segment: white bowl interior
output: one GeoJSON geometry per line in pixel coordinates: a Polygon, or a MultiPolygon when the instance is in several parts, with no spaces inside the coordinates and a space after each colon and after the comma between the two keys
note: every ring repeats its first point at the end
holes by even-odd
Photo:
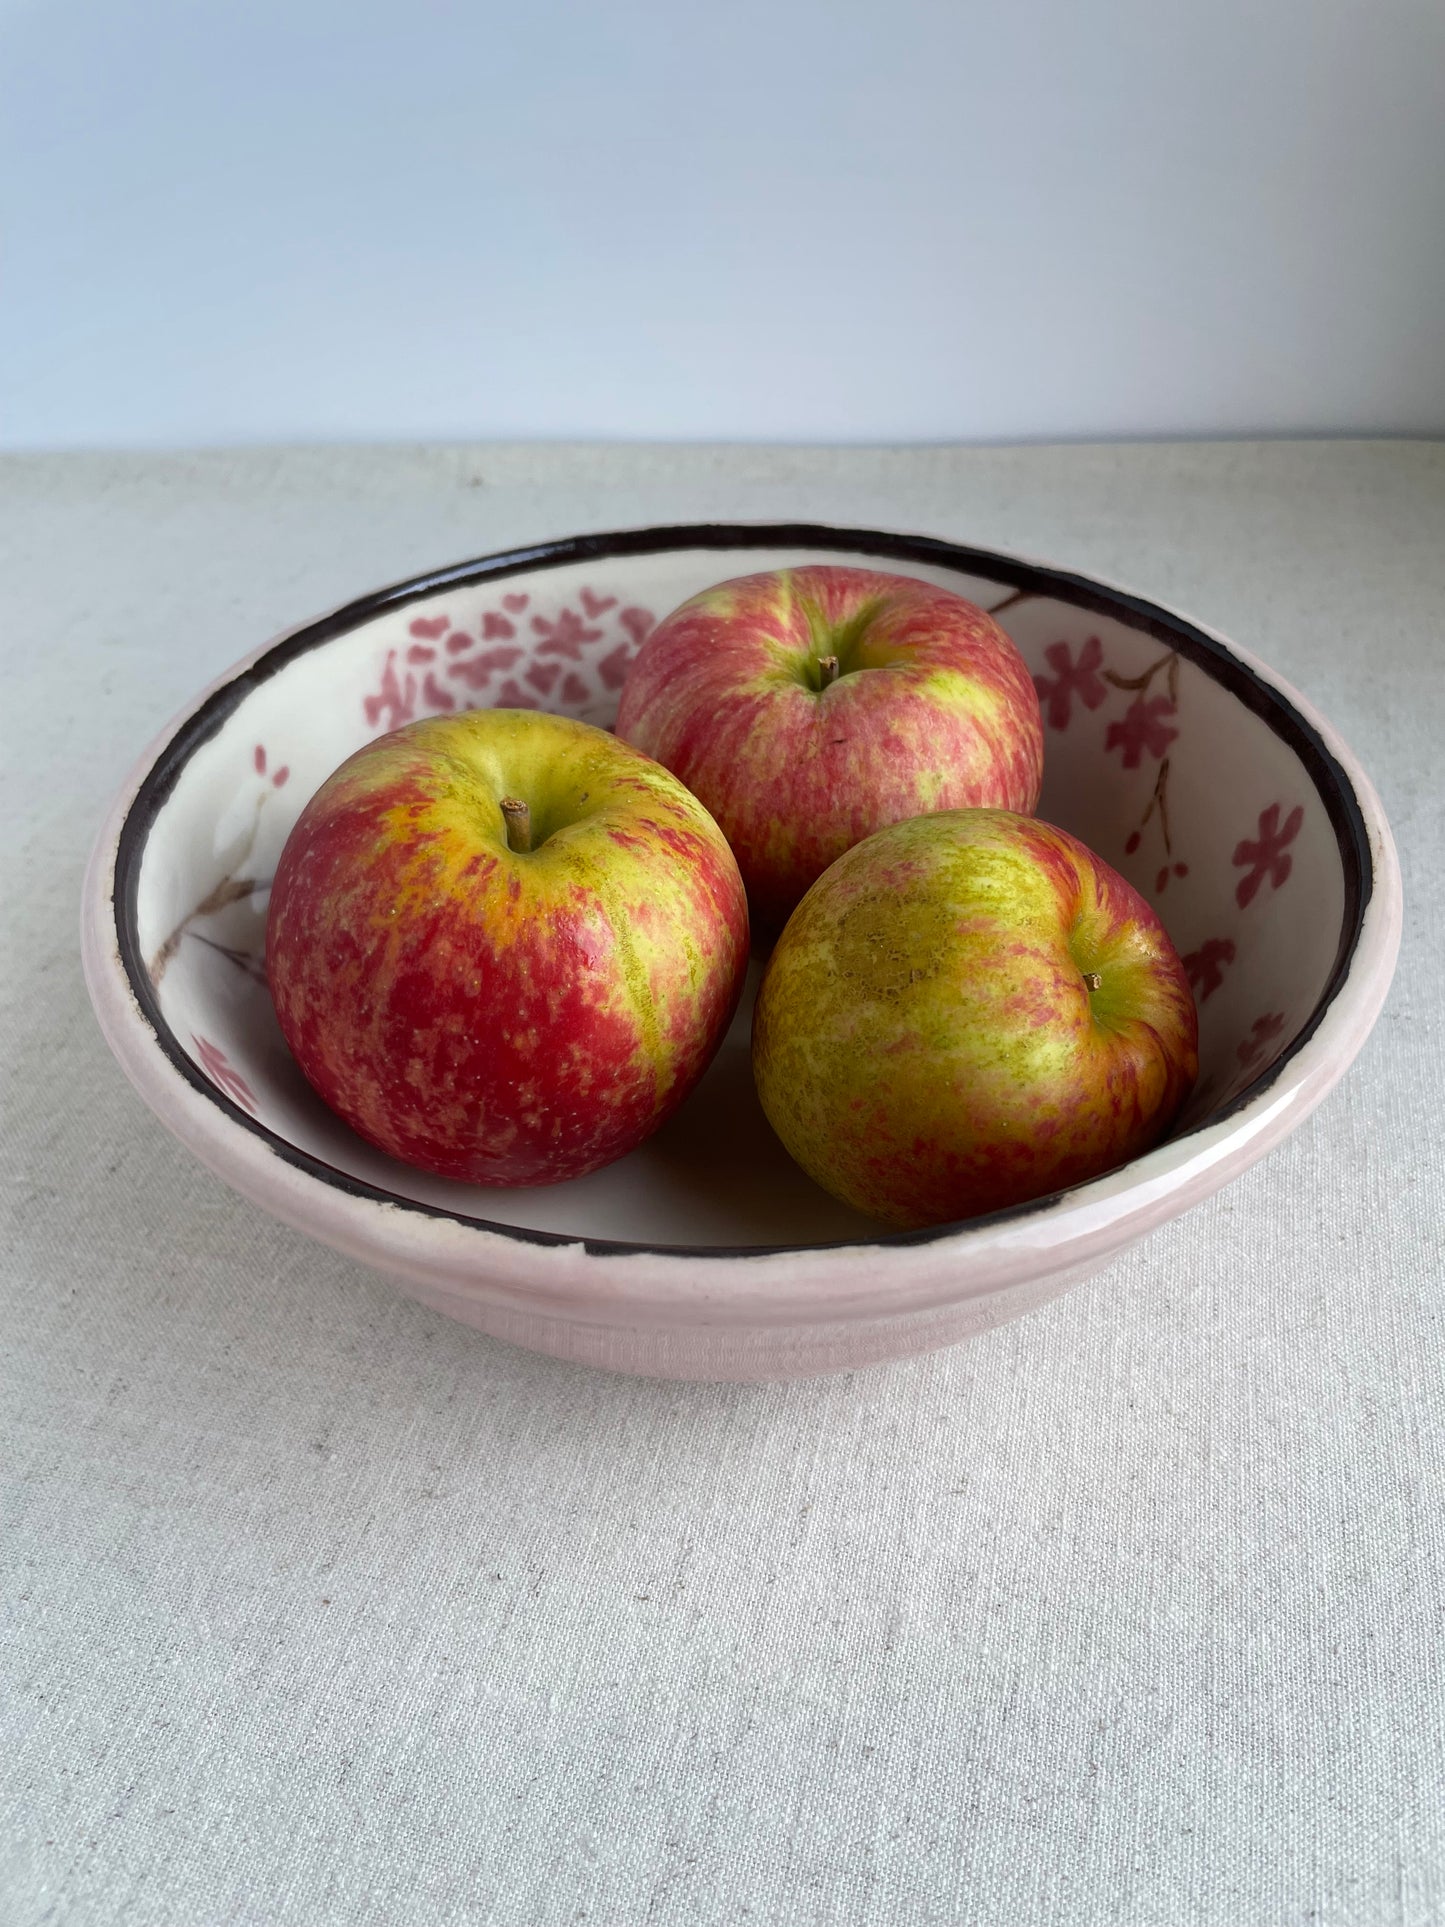
{"type": "Polygon", "coordinates": [[[1015,592],[1007,579],[867,553],[755,546],[612,555],[454,584],[358,620],[238,679],[206,719],[213,732],[194,743],[150,822],[135,874],[135,936],[163,1028],[226,1103],[298,1151],[375,1188],[467,1217],[577,1236],[671,1246],[736,1248],[878,1237],[878,1227],[830,1199],[793,1165],[768,1129],[753,1092],[748,1056],[751,991],[710,1073],[673,1121],[630,1157],[583,1180],[537,1190],[463,1186],[432,1178],[377,1153],[328,1111],[303,1080],[281,1038],[265,986],[262,957],[267,890],[281,847],[307,799],[340,761],[372,737],[416,716],[478,706],[540,706],[610,726],[627,663],[656,618],[713,581],[783,564],[829,562],[888,568],[942,583],[997,613],[1038,679],[1046,719],[1046,779],[1040,814],[1081,836],[1153,901],[1192,974],[1201,1017],[1201,1078],[1180,1130],[1221,1112],[1287,1049],[1314,1014],[1337,960],[1347,908],[1345,869],[1326,803],[1302,755],[1205,659],[1195,660],[1144,611],[1105,614],[1049,594],[1015,592]]]}

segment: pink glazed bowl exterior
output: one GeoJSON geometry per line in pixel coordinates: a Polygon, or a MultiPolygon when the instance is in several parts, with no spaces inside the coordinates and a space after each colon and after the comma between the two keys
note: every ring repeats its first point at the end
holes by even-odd
{"type": "Polygon", "coordinates": [[[1287,685],[1238,647],[1195,622],[1090,577],[925,537],[809,526],[704,525],[581,536],[470,562],[371,594],[273,641],[206,689],[141,757],[100,831],[85,881],[81,937],[88,988],[105,1038],[144,1101],[206,1165],[259,1207],[380,1272],[425,1303],[499,1339],[608,1369],[687,1379],[784,1378],[857,1367],[950,1344],[1017,1316],[1091,1275],[1152,1229],[1213,1193],[1295,1129],[1346,1071],[1382,1009],[1402,921],[1398,864],[1378,797],[1336,733],[1287,685]],[[604,1173],[542,1191],[452,1185],[392,1162],[354,1137],[312,1094],[284,1049],[265,989],[262,945],[268,884],[289,827],[329,771],[365,740],[412,717],[486,705],[544,707],[609,726],[628,663],[658,616],[713,581],[763,569],[825,561],[904,572],[944,584],[995,612],[1033,670],[1047,725],[1043,816],[1083,837],[1153,901],[1188,966],[1201,1016],[1201,1083],[1171,1139],[1098,1181],[982,1220],[893,1234],[837,1206],[792,1166],[760,1117],[747,1066],[748,999],[709,1076],[658,1138],[604,1173]]]}

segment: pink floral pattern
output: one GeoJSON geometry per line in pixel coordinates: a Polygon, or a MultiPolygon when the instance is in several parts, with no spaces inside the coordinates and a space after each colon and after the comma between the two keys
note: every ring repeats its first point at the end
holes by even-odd
{"type": "MultiPolygon", "coordinates": [[[[573,592],[561,607],[515,589],[493,598],[489,606],[412,617],[373,657],[373,682],[359,697],[367,726],[378,733],[425,715],[443,715],[484,705],[596,715],[621,686],[654,621],[649,610],[587,587],[573,592]]],[[[1155,900],[1192,868],[1174,838],[1202,827],[1170,818],[1171,753],[1182,735],[1179,657],[1165,650],[1135,674],[1111,667],[1099,634],[1078,641],[1054,640],[1043,651],[1044,670],[1034,678],[1048,730],[1081,732],[1090,716],[1103,711],[1086,753],[1119,758],[1113,769],[1146,772],[1125,790],[1140,812],[1122,826],[1124,856],[1140,859],[1130,874],[1150,879],[1155,900]]],[[[267,879],[252,875],[257,822],[294,772],[260,742],[243,744],[244,780],[256,803],[250,835],[222,879],[168,937],[150,966],[156,983],[183,938],[215,952],[256,985],[265,986],[258,924],[236,914],[235,906],[267,887],[267,879]]],[[[1241,1042],[1236,1026],[1247,980],[1238,965],[1248,948],[1238,930],[1227,934],[1215,933],[1184,954],[1183,964],[1201,1010],[1222,988],[1226,993],[1210,1016],[1212,1051],[1222,1054],[1191,1100],[1194,1115],[1226,1101],[1276,1056],[1290,1019],[1274,1008],[1255,1018],[1241,1042]]],[[[1304,807],[1280,800],[1259,811],[1257,798],[1230,823],[1231,798],[1222,790],[1217,817],[1224,846],[1258,810],[1254,831],[1232,844],[1233,890],[1241,912],[1286,885],[1293,871],[1293,844],[1304,826],[1304,807]]],[[[211,1039],[193,1033],[196,1061],[218,1089],[254,1114],[258,1106],[251,1082],[211,1039]]]]}
{"type": "Polygon", "coordinates": [[[1155,894],[1163,893],[1171,879],[1188,875],[1188,863],[1175,859],[1168,812],[1169,748],[1178,739],[1179,659],[1175,651],[1164,653],[1138,674],[1126,675],[1106,665],[1101,639],[1096,635],[1086,638],[1075,655],[1065,639],[1046,646],[1044,659],[1054,673],[1034,678],[1048,728],[1059,732],[1069,728],[1076,696],[1085,710],[1096,711],[1107,700],[1110,688],[1130,694],[1132,698],[1124,712],[1108,721],[1103,742],[1106,752],[1119,751],[1124,769],[1139,769],[1147,755],[1160,764],[1153,790],[1138,825],[1126,838],[1125,855],[1133,856],[1141,847],[1144,833],[1151,823],[1156,824],[1164,860],[1154,875],[1155,894]],[[1156,693],[1152,686],[1162,676],[1166,693],[1156,693]]]}
{"type": "Polygon", "coordinates": [[[481,655],[469,655],[463,663],[450,663],[447,673],[474,690],[484,690],[494,671],[511,668],[513,663],[519,663],[527,652],[504,642],[493,649],[482,649],[481,655]]]}
{"type": "Polygon", "coordinates": [[[1267,879],[1277,891],[1291,875],[1292,858],[1287,849],[1297,836],[1304,820],[1303,808],[1297,805],[1281,825],[1281,805],[1275,802],[1259,815],[1256,838],[1241,839],[1234,850],[1232,864],[1247,871],[1237,884],[1235,894],[1240,908],[1247,908],[1267,879]]]}
{"type": "Polygon", "coordinates": [[[635,650],[627,644],[621,644],[600,661],[597,666],[600,679],[604,687],[610,690],[619,690],[623,685],[635,650]]]}
{"type": "MultiPolygon", "coordinates": [[[[1124,843],[1124,856],[1133,858],[1143,849],[1146,835],[1157,837],[1161,857],[1151,879],[1156,900],[1175,880],[1187,877],[1191,866],[1175,848],[1169,808],[1170,752],[1181,736],[1179,658],[1173,651],[1161,654],[1140,672],[1126,675],[1109,666],[1100,637],[1091,636],[1075,646],[1062,639],[1049,644],[1043,653],[1047,671],[1033,678],[1049,730],[1064,731],[1083,713],[1103,709],[1113,689],[1126,695],[1126,705],[1105,719],[1103,752],[1118,756],[1125,771],[1158,764],[1148,803],[1124,843]]],[[[1275,803],[1260,812],[1255,834],[1241,838],[1234,847],[1232,863],[1242,874],[1233,890],[1240,910],[1254,902],[1266,884],[1276,891],[1288,881],[1292,868],[1291,846],[1303,826],[1304,808],[1275,803]]],[[[1204,1006],[1225,984],[1240,955],[1238,935],[1216,934],[1201,942],[1182,959],[1199,1004],[1204,1006]]],[[[1240,1067],[1230,1084],[1257,1072],[1286,1028],[1286,1013],[1271,1011],[1256,1019],[1236,1053],[1240,1067]]]]}
{"type": "Polygon", "coordinates": [[[540,699],[535,695],[522,688],[514,678],[508,678],[498,689],[494,706],[501,708],[516,708],[539,709],[541,705],[540,699]]]}
{"type": "MultiPolygon", "coordinates": [[[[257,743],[253,752],[253,767],[258,775],[266,776],[268,772],[268,762],[267,753],[263,745],[257,743]]],[[[289,766],[284,764],[269,774],[271,785],[276,789],[283,788],[290,775],[289,766]]]]}
{"type": "Polygon", "coordinates": [[[1157,760],[1163,758],[1171,743],[1178,738],[1179,731],[1166,720],[1177,713],[1175,704],[1167,697],[1147,697],[1140,695],[1132,702],[1122,718],[1111,722],[1105,736],[1105,750],[1120,749],[1125,769],[1137,769],[1145,752],[1157,760]]]}
{"type": "Polygon", "coordinates": [[[1223,984],[1225,968],[1234,962],[1237,953],[1235,942],[1228,938],[1212,938],[1207,940],[1196,950],[1186,955],[1182,960],[1191,985],[1196,991],[1201,1002],[1206,1001],[1223,984]]]}
{"type": "Polygon", "coordinates": [[[600,639],[603,633],[600,628],[586,624],[573,610],[564,608],[554,620],[534,616],[531,626],[534,632],[545,639],[538,646],[538,655],[556,654],[577,661],[581,661],[584,647],[600,639]]]}
{"type": "Polygon", "coordinates": [[[449,665],[448,674],[475,689],[483,688],[489,683],[495,671],[505,671],[522,660],[525,652],[521,647],[503,644],[449,665]]]}
{"type": "Polygon", "coordinates": [[[1254,1020],[1249,1037],[1237,1047],[1237,1056],[1240,1063],[1245,1069],[1253,1069],[1257,1067],[1271,1044],[1284,1031],[1286,1020],[1284,1013],[1274,1012],[1260,1016],[1254,1020]]]}
{"type": "Polygon", "coordinates": [[[192,1038],[198,1063],[219,1089],[254,1115],[256,1114],[256,1102],[251,1088],[243,1076],[231,1066],[224,1052],[209,1040],[193,1033],[192,1038]]]}
{"type": "Polygon", "coordinates": [[[414,718],[417,677],[409,670],[402,680],[396,669],[397,651],[392,649],[387,651],[379,691],[363,698],[363,709],[368,724],[375,728],[385,717],[385,729],[391,730],[414,718]]]}
{"type": "Polygon", "coordinates": [[[1107,698],[1108,691],[1100,672],[1103,660],[1102,644],[1098,636],[1090,636],[1080,647],[1077,660],[1072,659],[1069,643],[1057,640],[1045,649],[1045,659],[1055,672],[1054,677],[1034,676],[1034,682],[1050,728],[1060,732],[1068,727],[1074,696],[1089,710],[1096,710],[1107,698]]]}
{"type": "Polygon", "coordinates": [[[518,634],[518,622],[532,606],[531,594],[511,590],[478,617],[474,631],[457,624],[446,613],[411,620],[406,650],[387,649],[377,686],[363,697],[363,711],[369,727],[391,730],[421,714],[439,714],[481,706],[539,708],[554,702],[568,711],[582,710],[621,688],[633,657],[655,624],[650,611],[637,605],[619,606],[619,598],[584,586],[575,599],[552,614],[531,613],[532,659],[518,634]]]}

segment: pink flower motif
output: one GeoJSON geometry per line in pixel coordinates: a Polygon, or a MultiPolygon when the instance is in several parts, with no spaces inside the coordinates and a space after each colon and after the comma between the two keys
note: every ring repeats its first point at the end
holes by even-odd
{"type": "Polygon", "coordinates": [[[424,641],[436,641],[445,634],[450,625],[448,616],[444,614],[431,618],[415,618],[409,626],[409,633],[414,637],[424,641]]]}
{"type": "Polygon", "coordinates": [[[443,687],[432,670],[428,670],[423,683],[422,694],[424,702],[434,711],[448,712],[454,709],[456,700],[453,694],[443,687]]]}
{"type": "Polygon", "coordinates": [[[1069,644],[1063,641],[1052,643],[1045,651],[1045,659],[1057,673],[1053,678],[1034,676],[1034,683],[1040,699],[1046,706],[1046,716],[1050,728],[1061,731],[1069,724],[1073,697],[1077,695],[1087,709],[1095,711],[1105,699],[1107,690],[1099,672],[1104,657],[1099,637],[1090,637],[1082,646],[1076,662],[1072,660],[1069,644]]]}
{"type": "Polygon", "coordinates": [[[484,640],[499,639],[509,639],[515,636],[515,626],[508,616],[496,611],[488,611],[483,618],[481,634],[484,640]]]}
{"type": "Polygon", "coordinates": [[[1198,991],[1201,1001],[1206,1001],[1222,984],[1224,967],[1236,959],[1236,945],[1232,939],[1210,938],[1197,950],[1185,956],[1183,962],[1190,984],[1198,991]]]}
{"type": "Polygon", "coordinates": [[[395,667],[396,651],[388,651],[379,692],[362,700],[367,724],[375,727],[383,714],[387,715],[387,729],[394,729],[413,718],[415,711],[416,677],[408,672],[404,684],[398,678],[395,667]]]}
{"type": "Polygon", "coordinates": [[[1237,1047],[1238,1060],[1245,1069],[1253,1069],[1264,1055],[1269,1045],[1284,1029],[1286,1020],[1283,1013],[1270,1013],[1256,1019],[1252,1026],[1250,1037],[1237,1047]]]}
{"type": "Polygon", "coordinates": [[[654,618],[648,610],[637,606],[629,606],[622,609],[617,621],[630,637],[634,645],[640,647],[654,625],[654,618]]]}
{"type": "Polygon", "coordinates": [[[1142,754],[1146,752],[1160,760],[1180,732],[1163,720],[1176,714],[1176,706],[1169,698],[1140,696],[1132,702],[1122,718],[1109,724],[1105,739],[1106,751],[1120,748],[1125,769],[1139,768],[1142,754]]]}
{"type": "Polygon", "coordinates": [[[477,656],[451,664],[448,671],[450,676],[462,680],[473,689],[484,687],[490,680],[494,671],[507,669],[520,660],[523,654],[522,648],[511,645],[500,645],[477,656]]]}
{"type": "Polygon", "coordinates": [[[514,708],[536,709],[541,706],[538,698],[522,688],[514,678],[508,678],[498,690],[494,706],[498,708],[514,708]]]}
{"type": "Polygon", "coordinates": [[[1258,838],[1242,839],[1233,851],[1232,864],[1249,871],[1236,885],[1236,899],[1242,909],[1252,901],[1267,876],[1276,890],[1286,882],[1292,870],[1292,857],[1285,852],[1302,827],[1304,813],[1302,806],[1295,806],[1281,828],[1280,821],[1280,805],[1276,803],[1263,810],[1258,820],[1258,838]]]}
{"type": "Polygon", "coordinates": [[[598,674],[604,687],[610,690],[620,689],[626,680],[628,668],[632,659],[633,651],[627,643],[619,645],[606,656],[600,659],[597,665],[598,674]]]}
{"type": "Polygon", "coordinates": [[[590,693],[587,684],[575,670],[570,670],[562,684],[560,694],[562,700],[574,706],[587,702],[590,693]]]}
{"type": "MultiPolygon", "coordinates": [[[[253,764],[257,773],[264,776],[268,771],[267,753],[263,745],[257,744],[253,752],[253,764]]],[[[289,777],[289,766],[283,765],[270,775],[270,780],[274,788],[278,789],[284,786],[289,777]]]]}
{"type": "Polygon", "coordinates": [[[616,605],[617,598],[613,596],[600,596],[585,587],[581,592],[580,598],[584,611],[589,618],[595,619],[616,605]]]}
{"type": "Polygon", "coordinates": [[[224,1052],[208,1040],[193,1033],[192,1039],[201,1068],[224,1093],[255,1115],[256,1111],[254,1095],[246,1081],[230,1064],[224,1052]]]}
{"type": "Polygon", "coordinates": [[[541,617],[534,617],[531,624],[535,632],[546,638],[538,647],[538,655],[555,654],[580,662],[583,645],[600,639],[602,632],[599,628],[589,627],[575,611],[564,607],[554,621],[541,617]]]}

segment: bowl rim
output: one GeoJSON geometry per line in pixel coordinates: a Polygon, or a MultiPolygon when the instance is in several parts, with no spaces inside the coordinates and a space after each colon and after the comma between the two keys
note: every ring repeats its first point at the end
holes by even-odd
{"type": "MultiPolygon", "coordinates": [[[[1157,602],[1094,577],[1015,554],[932,536],[800,522],[726,522],[651,526],[567,536],[497,552],[415,575],[351,600],[278,636],[222,673],[159,734],[124,783],[94,846],[83,906],[83,945],[88,986],[107,1041],[145,1100],[208,1164],[257,1201],[372,1263],[379,1206],[394,1233],[401,1212],[414,1237],[431,1227],[445,1235],[436,1261],[455,1266],[455,1230],[488,1234],[536,1256],[558,1248],[593,1259],[654,1259],[687,1266],[873,1254],[923,1247],[962,1253],[997,1234],[1081,1210],[1097,1233],[1101,1210],[1112,1223],[1130,1216],[1129,1193],[1152,1201],[1142,1215],[1158,1223],[1158,1190],[1218,1161],[1222,1145],[1254,1118],[1272,1144],[1330,1089],[1364,1041],[1387,991],[1399,937],[1399,877],[1388,827],[1373,788],[1335,731],[1288,684],[1224,636],[1157,602]],[[590,561],[708,549],[731,552],[793,550],[836,552],[984,577],[1020,595],[1043,595],[1116,620],[1171,647],[1223,685],[1296,753],[1323,802],[1339,850],[1345,897],[1339,946],[1325,987],[1292,1044],[1223,1107],[1115,1172],[994,1213],[926,1228],[807,1243],[702,1245],[608,1238],[518,1226],[410,1198],[344,1172],[271,1130],[216,1087],[185,1051],[163,1016],[138,943],[138,883],[150,832],[191,756],[217,734],[244,699],[298,658],[376,617],[447,590],[590,561]],[[193,1140],[173,1080],[287,1169],[277,1195],[268,1195],[264,1169],[234,1172],[210,1130],[193,1140]],[[1373,925],[1369,980],[1330,1061],[1311,1062],[1327,1020],[1346,1015],[1340,1002],[1373,925]],[[303,1193],[314,1186],[337,1203],[318,1229],[303,1193]],[[1279,1102],[1307,1088],[1310,1100],[1283,1124],[1273,1117],[1279,1102]],[[346,1224],[346,1213],[361,1210],[369,1221],[346,1224]],[[171,1078],[143,1060],[156,1053],[171,1078]]],[[[399,1263],[408,1239],[387,1236],[399,1263]]]]}

